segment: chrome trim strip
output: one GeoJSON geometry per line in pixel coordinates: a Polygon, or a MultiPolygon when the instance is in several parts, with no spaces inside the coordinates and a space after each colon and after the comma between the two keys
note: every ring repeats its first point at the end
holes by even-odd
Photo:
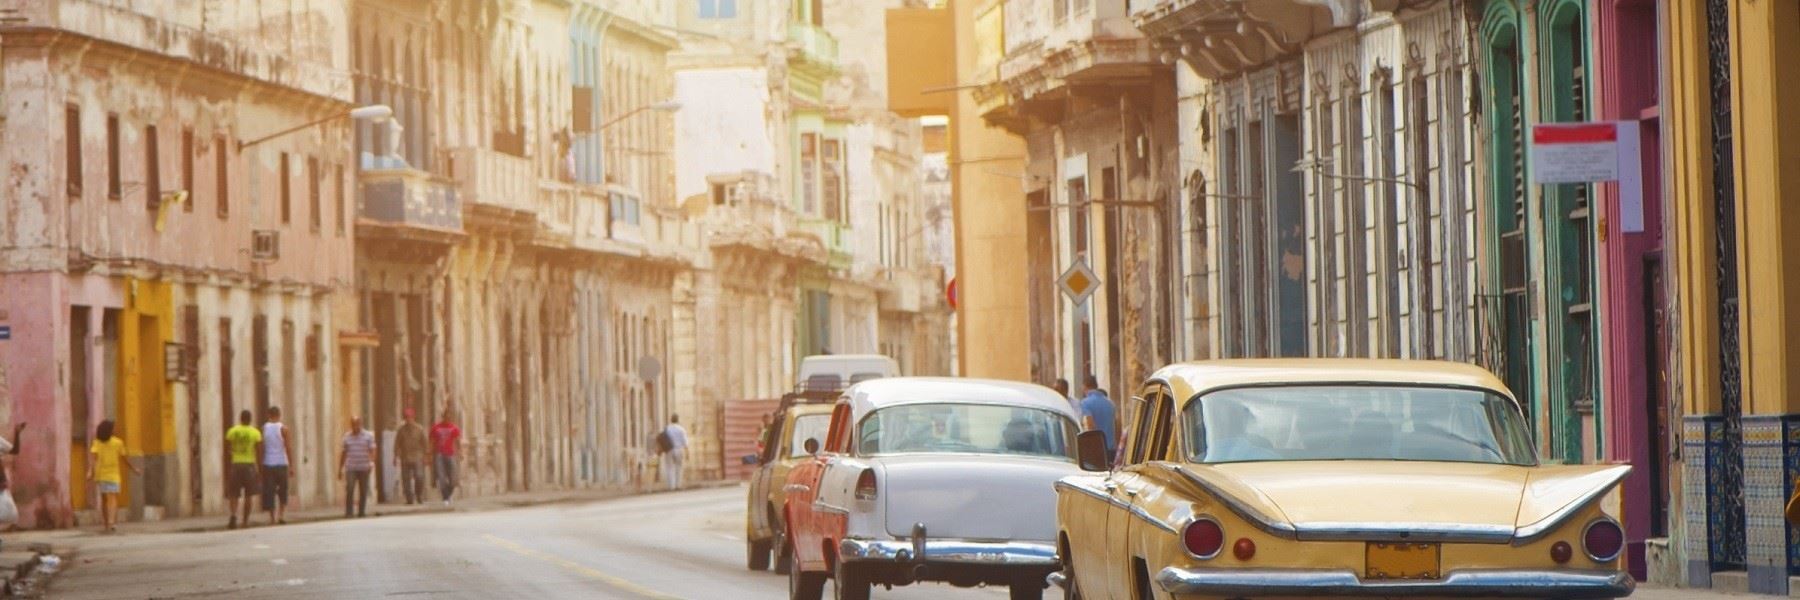
{"type": "Polygon", "coordinates": [[[1609,517],[1601,516],[1592,520],[1583,527],[1581,539],[1584,555],[1599,563],[1607,563],[1619,558],[1628,542],[1621,525],[1609,517]],[[1602,523],[1610,523],[1621,532],[1621,547],[1609,556],[1603,558],[1594,555],[1587,545],[1587,533],[1595,526],[1602,523]]]}
{"type": "Polygon", "coordinates": [[[1166,522],[1151,515],[1141,507],[1136,505],[1130,505],[1130,510],[1131,514],[1151,525],[1168,533],[1175,535],[1180,535],[1180,530],[1176,527],[1166,522]]]}
{"type": "Polygon", "coordinates": [[[1129,504],[1106,493],[1079,485],[1060,480],[1054,483],[1055,489],[1077,491],[1110,504],[1117,507],[1128,508],[1129,504]]]}
{"type": "Polygon", "coordinates": [[[1579,599],[1624,597],[1635,589],[1635,581],[1624,571],[1590,570],[1475,570],[1453,571],[1440,581],[1363,582],[1352,570],[1189,569],[1169,567],[1158,572],[1154,580],[1161,589],[1173,595],[1224,596],[1300,596],[1447,597],[1550,598],[1579,599]]]}
{"type": "Polygon", "coordinates": [[[1178,465],[1168,465],[1168,468],[1181,475],[1205,490],[1243,520],[1271,535],[1287,539],[1295,539],[1297,532],[1293,525],[1287,522],[1278,520],[1266,515],[1232,495],[1224,492],[1218,486],[1178,465]]]}
{"type": "Polygon", "coordinates": [[[1541,520],[1518,528],[1515,533],[1515,543],[1527,542],[1546,534],[1560,526],[1577,512],[1593,501],[1608,493],[1628,475],[1631,469],[1630,465],[1620,465],[1602,473],[1611,472],[1611,480],[1592,489],[1541,520]]]}
{"type": "Polygon", "coordinates": [[[1175,526],[1150,514],[1142,508],[1131,503],[1117,498],[1109,494],[1083,486],[1059,480],[1054,484],[1056,489],[1077,491],[1106,502],[1117,508],[1124,509],[1134,516],[1157,528],[1174,535],[1179,535],[1180,530],[1175,526]]]}
{"type": "Polygon", "coordinates": [[[839,556],[845,561],[875,561],[993,565],[1031,567],[1055,567],[1060,565],[1055,545],[1049,542],[982,542],[942,539],[924,541],[925,554],[922,560],[914,554],[912,541],[906,540],[883,540],[847,539],[840,543],[839,556]]]}
{"type": "Polygon", "coordinates": [[[813,507],[816,511],[821,512],[834,514],[847,515],[850,513],[849,509],[832,505],[817,501],[815,501],[813,507]]]}
{"type": "Polygon", "coordinates": [[[1391,541],[1453,543],[1506,543],[1514,538],[1514,528],[1508,525],[1495,525],[1448,523],[1385,522],[1375,523],[1336,522],[1316,522],[1295,525],[1297,539],[1304,541],[1391,541]]]}

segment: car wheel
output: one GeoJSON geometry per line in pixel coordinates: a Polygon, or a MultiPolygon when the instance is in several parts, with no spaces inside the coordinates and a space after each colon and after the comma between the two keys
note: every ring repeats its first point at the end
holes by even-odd
{"type": "Polygon", "coordinates": [[[823,586],[826,578],[824,573],[809,573],[803,570],[797,563],[797,558],[788,552],[789,571],[788,575],[790,600],[822,600],[823,586]]]}
{"type": "Polygon", "coordinates": [[[747,564],[748,569],[754,571],[764,571],[770,567],[770,561],[772,545],[772,540],[748,540],[746,544],[747,564]]]}
{"type": "Polygon", "coordinates": [[[869,600],[871,593],[871,585],[867,577],[849,564],[843,561],[838,561],[835,569],[834,580],[835,600],[869,600]]]}
{"type": "Polygon", "coordinates": [[[789,574],[792,554],[791,548],[787,542],[788,538],[784,533],[778,532],[772,542],[773,552],[775,557],[773,567],[774,573],[784,575],[789,574]]]}

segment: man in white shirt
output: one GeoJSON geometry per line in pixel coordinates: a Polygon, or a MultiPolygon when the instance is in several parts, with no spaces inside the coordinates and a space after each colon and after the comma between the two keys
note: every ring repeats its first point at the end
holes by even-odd
{"type": "MultiPolygon", "coordinates": [[[[679,423],[679,415],[671,415],[669,424],[665,428],[659,437],[667,437],[666,445],[662,448],[661,465],[662,477],[669,490],[675,490],[680,489],[683,466],[687,444],[687,433],[679,423]]],[[[659,445],[664,443],[659,440],[659,445]]]]}

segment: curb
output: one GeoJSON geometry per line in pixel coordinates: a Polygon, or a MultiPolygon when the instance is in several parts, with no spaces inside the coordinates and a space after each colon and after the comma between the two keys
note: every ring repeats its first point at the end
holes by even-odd
{"type": "MultiPolygon", "coordinates": [[[[573,490],[546,497],[508,499],[505,494],[470,498],[448,507],[437,505],[426,505],[419,508],[401,508],[406,505],[388,505],[384,511],[381,504],[371,508],[365,518],[372,518],[465,512],[476,512],[600,501],[639,496],[649,496],[670,493],[736,487],[744,482],[736,480],[714,480],[693,483],[678,490],[657,489],[643,490],[612,489],[573,490]]],[[[289,515],[286,523],[275,527],[340,520],[352,520],[356,517],[343,517],[334,512],[320,515],[289,515]]],[[[215,522],[170,530],[175,533],[203,533],[229,530],[228,520],[224,523],[215,522]]],[[[238,529],[265,529],[273,526],[253,518],[260,515],[253,514],[252,524],[238,529]]],[[[195,517],[200,520],[212,517],[195,517]]]]}

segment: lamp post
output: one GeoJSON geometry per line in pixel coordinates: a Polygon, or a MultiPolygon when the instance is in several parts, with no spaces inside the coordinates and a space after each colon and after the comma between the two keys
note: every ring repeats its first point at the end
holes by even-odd
{"type": "Polygon", "coordinates": [[[240,152],[246,148],[292,133],[315,126],[340,119],[347,118],[358,121],[374,121],[388,118],[391,122],[393,111],[388,105],[376,104],[358,107],[344,113],[336,114],[283,130],[256,139],[239,142],[238,148],[240,152]]]}

